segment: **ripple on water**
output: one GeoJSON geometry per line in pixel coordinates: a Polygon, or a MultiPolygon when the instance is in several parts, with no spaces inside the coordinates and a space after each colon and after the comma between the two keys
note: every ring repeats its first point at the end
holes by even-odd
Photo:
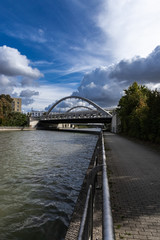
{"type": "Polygon", "coordinates": [[[62,240],[65,234],[82,182],[97,140],[97,136],[85,134],[63,133],[44,131],[37,131],[35,132],[10,132],[4,133],[0,132],[0,151],[1,155],[0,164],[0,225],[0,239],[5,240],[53,240],[62,240]]]}

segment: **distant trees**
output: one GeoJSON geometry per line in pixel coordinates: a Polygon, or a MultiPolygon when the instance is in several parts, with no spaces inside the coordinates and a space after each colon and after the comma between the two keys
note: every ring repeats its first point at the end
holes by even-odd
{"type": "Polygon", "coordinates": [[[125,89],[125,95],[121,97],[121,98],[118,105],[118,109],[117,111],[121,121],[121,131],[126,134],[130,136],[145,140],[149,140],[153,142],[160,143],[160,93],[156,90],[152,91],[150,90],[146,87],[142,85],[138,85],[135,81],[126,91],[125,89]]]}
{"type": "Polygon", "coordinates": [[[12,109],[12,103],[13,99],[8,95],[3,94],[1,95],[0,96],[0,126],[26,126],[28,124],[28,120],[26,115],[18,112],[13,112],[12,109]]]}

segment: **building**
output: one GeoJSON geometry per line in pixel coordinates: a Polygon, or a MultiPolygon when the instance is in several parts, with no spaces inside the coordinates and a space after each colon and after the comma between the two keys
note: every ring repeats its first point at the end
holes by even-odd
{"type": "Polygon", "coordinates": [[[44,116],[42,115],[46,112],[42,111],[36,111],[32,109],[30,113],[31,115],[31,117],[39,117],[44,116]]]}
{"type": "Polygon", "coordinates": [[[13,98],[12,106],[12,110],[15,112],[21,112],[22,99],[20,98],[13,98]]]}

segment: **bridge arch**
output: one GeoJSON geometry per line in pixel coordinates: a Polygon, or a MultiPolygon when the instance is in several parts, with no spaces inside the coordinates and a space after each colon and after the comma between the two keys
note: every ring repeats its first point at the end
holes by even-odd
{"type": "Polygon", "coordinates": [[[105,110],[97,104],[90,100],[86,98],[78,96],[69,96],[65,97],[59,100],[54,104],[53,105],[48,111],[47,113],[47,117],[52,110],[53,109],[61,102],[66,100],[67,99],[79,99],[84,101],[88,103],[94,107],[102,113],[105,114],[107,114],[111,117],[112,116],[109,112],[105,110]]]}
{"type": "Polygon", "coordinates": [[[90,110],[94,110],[91,108],[86,106],[80,105],[76,105],[78,106],[75,106],[66,111],[66,113],[70,112],[74,109],[79,108],[84,108],[90,110]]]}

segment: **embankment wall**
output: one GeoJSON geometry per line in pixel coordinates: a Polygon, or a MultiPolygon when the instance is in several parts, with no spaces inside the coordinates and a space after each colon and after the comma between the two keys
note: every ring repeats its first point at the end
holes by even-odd
{"type": "Polygon", "coordinates": [[[24,131],[35,130],[35,129],[28,127],[11,127],[3,126],[5,127],[0,127],[0,131],[24,131]]]}

